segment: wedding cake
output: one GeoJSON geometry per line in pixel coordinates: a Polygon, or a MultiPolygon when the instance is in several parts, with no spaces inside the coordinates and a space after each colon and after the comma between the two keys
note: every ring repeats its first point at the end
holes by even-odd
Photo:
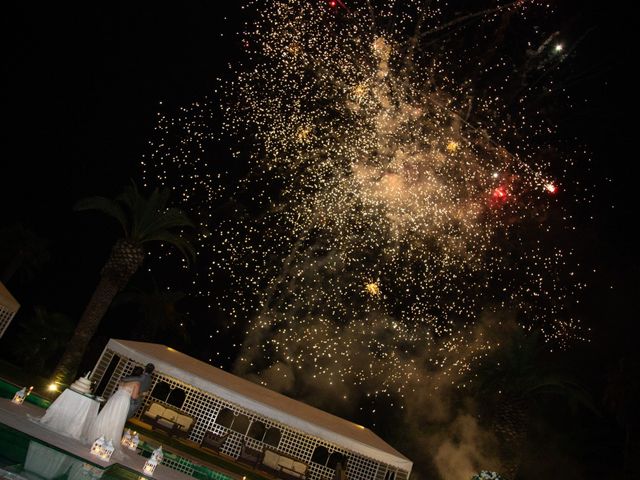
{"type": "Polygon", "coordinates": [[[85,377],[81,377],[71,384],[70,388],[78,392],[83,393],[90,394],[91,392],[92,383],[89,377],[89,373],[85,377]]]}

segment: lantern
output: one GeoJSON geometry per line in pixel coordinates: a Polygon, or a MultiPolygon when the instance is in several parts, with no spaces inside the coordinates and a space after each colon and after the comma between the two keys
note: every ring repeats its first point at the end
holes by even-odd
{"type": "Polygon", "coordinates": [[[137,449],[139,442],[139,438],[137,432],[131,432],[128,428],[124,434],[121,441],[122,445],[127,448],[134,451],[137,449]]]}
{"type": "Polygon", "coordinates": [[[156,467],[157,467],[158,463],[155,459],[151,458],[150,459],[146,461],[143,467],[143,471],[144,473],[149,475],[153,475],[154,472],[156,467]]]}
{"type": "Polygon", "coordinates": [[[111,440],[109,439],[104,446],[103,452],[100,456],[100,458],[106,461],[109,461],[111,457],[115,450],[115,448],[111,440]]]}
{"type": "Polygon", "coordinates": [[[160,446],[159,448],[155,449],[152,453],[151,457],[146,462],[143,468],[143,472],[147,474],[152,475],[158,464],[162,463],[163,457],[162,447],[160,446]]]}
{"type": "Polygon", "coordinates": [[[115,450],[115,448],[111,440],[107,440],[102,436],[95,441],[90,450],[90,453],[97,456],[102,460],[109,461],[111,457],[115,450]]]}
{"type": "Polygon", "coordinates": [[[152,456],[153,459],[154,457],[159,464],[161,463],[163,459],[163,455],[162,446],[159,447],[153,451],[152,456]]]}
{"type": "Polygon", "coordinates": [[[95,441],[92,446],[90,450],[90,453],[97,456],[101,456],[102,453],[104,449],[105,444],[105,440],[103,436],[102,436],[96,440],[95,441]]]}
{"type": "Polygon", "coordinates": [[[26,397],[26,387],[23,387],[21,390],[17,391],[12,399],[13,404],[22,405],[26,397]]]}
{"type": "Polygon", "coordinates": [[[132,449],[135,450],[136,450],[139,444],[140,440],[138,435],[137,432],[134,431],[134,433],[132,439],[132,449]]]}

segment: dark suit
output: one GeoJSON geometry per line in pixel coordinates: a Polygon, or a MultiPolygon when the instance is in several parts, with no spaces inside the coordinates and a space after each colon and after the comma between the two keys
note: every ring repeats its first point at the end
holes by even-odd
{"type": "Polygon", "coordinates": [[[144,397],[144,393],[148,391],[151,385],[152,381],[151,375],[146,372],[139,376],[130,376],[124,377],[120,380],[127,382],[139,382],[140,384],[139,391],[137,399],[131,399],[130,407],[127,418],[133,417],[142,404],[144,397]]]}

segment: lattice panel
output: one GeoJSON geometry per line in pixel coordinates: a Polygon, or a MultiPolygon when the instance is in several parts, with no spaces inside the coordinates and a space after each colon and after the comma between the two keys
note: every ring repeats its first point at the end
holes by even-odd
{"type": "Polygon", "coordinates": [[[335,452],[341,453],[347,460],[347,477],[351,480],[372,480],[376,479],[376,474],[381,466],[379,462],[335,446],[335,445],[317,438],[308,460],[310,472],[310,478],[319,479],[332,479],[336,470],[310,461],[311,456],[317,446],[324,446],[328,451],[329,455],[335,452]]]}
{"type": "MultiPolygon", "coordinates": [[[[221,435],[230,429],[216,424],[215,419],[222,408],[229,408],[236,416],[242,414],[249,418],[250,422],[258,421],[264,424],[266,430],[273,427],[278,429],[281,435],[279,444],[275,447],[233,431],[221,448],[220,452],[236,458],[240,455],[243,437],[250,448],[262,450],[267,446],[292,456],[308,464],[309,466],[307,478],[311,480],[327,480],[333,478],[335,470],[310,461],[316,446],[324,446],[331,453],[338,452],[347,458],[347,475],[350,480],[380,480],[389,468],[377,461],[346,450],[336,445],[273,421],[209,393],[200,390],[175,378],[154,372],[149,392],[136,416],[140,417],[151,401],[171,406],[149,395],[159,381],[165,382],[172,388],[181,388],[185,393],[185,400],[180,410],[196,419],[189,437],[189,439],[199,444],[207,430],[221,435]]],[[[134,367],[140,364],[131,359],[123,358],[116,368],[105,392],[110,395],[121,376],[130,374],[134,367]]],[[[407,472],[398,471],[397,480],[406,480],[407,472]]],[[[107,350],[103,356],[114,353],[107,350]]],[[[98,365],[103,363],[101,359],[98,365]]]]}
{"type": "Polygon", "coordinates": [[[2,337],[5,331],[11,322],[16,312],[12,310],[7,309],[4,305],[0,305],[0,337],[2,337]]]}
{"type": "Polygon", "coordinates": [[[387,466],[383,464],[380,464],[378,468],[375,480],[384,480],[387,469],[387,466]]]}
{"type": "Polygon", "coordinates": [[[104,353],[99,360],[96,366],[92,371],[90,379],[94,385],[99,385],[99,384],[109,365],[113,357],[114,353],[109,350],[104,353]]]}
{"type": "Polygon", "coordinates": [[[396,480],[407,480],[408,476],[407,472],[406,472],[399,470],[396,473],[396,480]]]}

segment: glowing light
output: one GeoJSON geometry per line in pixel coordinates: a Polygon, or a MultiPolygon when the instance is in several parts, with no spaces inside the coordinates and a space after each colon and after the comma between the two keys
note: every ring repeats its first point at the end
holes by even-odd
{"type": "Polygon", "coordinates": [[[506,200],[508,196],[508,192],[506,188],[504,186],[500,186],[496,188],[493,191],[492,195],[494,199],[501,200],[506,200]]]}
{"type": "Polygon", "coordinates": [[[552,183],[548,183],[546,184],[545,185],[545,189],[548,193],[553,194],[557,193],[558,189],[556,185],[552,183]]]}
{"type": "Polygon", "coordinates": [[[556,52],[560,52],[563,51],[564,47],[563,44],[556,44],[554,48],[554,49],[556,52]]]}
{"type": "Polygon", "coordinates": [[[365,284],[365,290],[369,295],[374,296],[380,296],[381,292],[378,284],[374,282],[370,282],[365,284]]]}
{"type": "MultiPolygon", "coordinates": [[[[581,336],[580,324],[563,310],[582,285],[564,274],[572,251],[562,245],[542,245],[548,225],[530,222],[551,208],[564,208],[544,195],[549,171],[563,171],[549,162],[573,160],[540,154],[553,142],[554,127],[540,111],[529,90],[512,105],[510,92],[522,91],[522,78],[499,51],[486,56],[488,38],[501,11],[474,12],[473,41],[461,42],[455,18],[421,0],[353,3],[348,21],[342,2],[327,2],[338,11],[300,0],[274,0],[255,12],[255,20],[242,36],[247,61],[232,67],[231,81],[221,80],[225,132],[237,144],[226,161],[213,165],[205,146],[221,140],[210,119],[217,118],[216,99],[187,105],[172,115],[159,113],[155,137],[143,162],[144,180],[168,185],[181,194],[184,206],[199,214],[209,235],[199,238],[201,250],[212,259],[194,281],[196,292],[206,297],[209,284],[228,277],[229,291],[209,302],[226,313],[228,331],[245,324],[247,334],[235,372],[257,374],[267,387],[274,372],[280,379],[284,368],[329,386],[339,382],[361,386],[374,396],[417,388],[427,372],[452,380],[469,372],[496,344],[477,333],[483,325],[480,319],[504,311],[522,312],[525,326],[539,328],[548,342],[565,346],[581,336]],[[249,173],[237,180],[224,169],[246,155],[249,173]],[[518,262],[509,261],[514,245],[520,247],[518,262]],[[460,58],[477,58],[482,69],[460,58]],[[233,205],[227,215],[218,207],[229,204],[233,205]],[[391,334],[392,342],[379,341],[391,334]]],[[[542,8],[537,2],[515,2],[508,14],[542,8]]],[[[212,334],[210,362],[218,360],[214,344],[224,331],[212,334]]],[[[543,78],[551,81],[558,68],[543,78]]]]}
{"type": "Polygon", "coordinates": [[[58,386],[55,382],[50,384],[47,386],[48,391],[53,392],[58,390],[58,386]]]}
{"type": "Polygon", "coordinates": [[[297,137],[299,142],[303,142],[307,140],[311,131],[311,127],[307,126],[303,126],[298,130],[297,137]]]}
{"type": "Polygon", "coordinates": [[[460,146],[458,142],[453,141],[449,141],[446,147],[446,150],[449,152],[454,153],[458,150],[460,146]]]}

